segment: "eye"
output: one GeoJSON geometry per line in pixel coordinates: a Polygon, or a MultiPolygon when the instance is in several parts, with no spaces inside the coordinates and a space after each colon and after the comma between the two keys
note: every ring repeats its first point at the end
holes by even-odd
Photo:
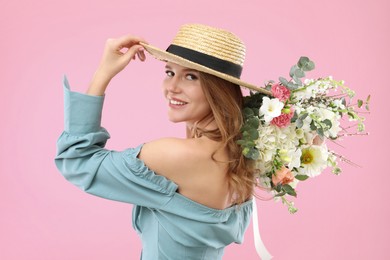
{"type": "Polygon", "coordinates": [[[198,78],[196,75],[192,74],[188,74],[184,77],[188,80],[192,80],[191,81],[199,79],[198,78]]]}
{"type": "Polygon", "coordinates": [[[173,71],[167,70],[165,72],[168,78],[169,77],[173,77],[175,75],[173,71]]]}

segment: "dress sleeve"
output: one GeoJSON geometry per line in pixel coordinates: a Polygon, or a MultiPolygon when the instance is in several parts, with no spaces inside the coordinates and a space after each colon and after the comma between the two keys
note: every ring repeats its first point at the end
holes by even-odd
{"type": "Polygon", "coordinates": [[[104,198],[154,208],[161,208],[171,199],[178,187],[175,183],[152,171],[137,157],[143,145],[120,152],[104,149],[106,142],[110,137],[109,133],[101,126],[101,119],[104,96],[94,96],[73,92],[69,88],[68,80],[64,78],[65,129],[57,141],[57,152],[55,160],[56,166],[66,179],[86,192],[104,198]]]}

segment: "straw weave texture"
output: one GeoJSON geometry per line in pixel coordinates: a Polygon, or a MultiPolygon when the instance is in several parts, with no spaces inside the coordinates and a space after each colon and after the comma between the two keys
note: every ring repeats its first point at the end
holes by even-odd
{"type": "Polygon", "coordinates": [[[233,34],[227,31],[203,25],[183,25],[174,39],[172,44],[190,49],[234,63],[243,66],[245,55],[245,46],[241,40],[233,34]]]}

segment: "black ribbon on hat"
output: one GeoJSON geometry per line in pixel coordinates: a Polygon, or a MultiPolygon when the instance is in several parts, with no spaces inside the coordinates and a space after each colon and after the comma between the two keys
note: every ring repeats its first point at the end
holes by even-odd
{"type": "Polygon", "coordinates": [[[240,78],[242,71],[242,66],[236,64],[229,61],[224,60],[193,50],[173,44],[168,47],[166,51],[186,59],[193,62],[222,73],[238,78],[240,78]]]}

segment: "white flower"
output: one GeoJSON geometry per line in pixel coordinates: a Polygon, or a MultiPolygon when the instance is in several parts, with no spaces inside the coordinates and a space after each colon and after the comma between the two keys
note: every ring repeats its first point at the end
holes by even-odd
{"type": "Polygon", "coordinates": [[[328,109],[324,109],[320,108],[318,111],[318,115],[321,121],[325,120],[326,119],[330,120],[332,124],[332,127],[325,132],[328,132],[329,134],[326,133],[325,135],[329,137],[337,137],[338,132],[341,131],[339,119],[340,119],[340,116],[337,114],[333,112],[328,109]]]}
{"type": "Polygon", "coordinates": [[[271,188],[271,179],[268,177],[264,175],[260,175],[259,183],[261,187],[267,188],[271,188]]]}
{"type": "Polygon", "coordinates": [[[298,128],[294,131],[296,131],[296,138],[298,139],[302,139],[304,136],[304,131],[302,129],[298,128]]]}
{"type": "Polygon", "coordinates": [[[313,144],[313,140],[317,135],[317,133],[312,131],[308,132],[305,132],[304,135],[304,139],[306,144],[311,145],[313,144]]]}
{"type": "Polygon", "coordinates": [[[345,109],[345,108],[344,104],[343,104],[341,99],[336,99],[332,101],[332,105],[333,105],[337,108],[341,109],[345,109]]]}
{"type": "Polygon", "coordinates": [[[319,146],[315,145],[310,146],[306,145],[302,146],[301,165],[302,168],[299,169],[299,173],[302,174],[308,175],[310,177],[314,177],[320,174],[327,166],[328,152],[326,146],[324,145],[319,146]]]}
{"type": "Polygon", "coordinates": [[[298,181],[295,177],[294,180],[290,183],[289,184],[292,188],[296,189],[297,186],[299,182],[299,179],[298,181]]]}
{"type": "Polygon", "coordinates": [[[293,124],[289,125],[294,127],[290,127],[289,131],[288,138],[290,142],[291,148],[296,148],[299,144],[299,140],[301,138],[297,135],[296,128],[295,124],[293,124]]]}
{"type": "Polygon", "coordinates": [[[277,146],[277,138],[274,126],[270,125],[271,126],[261,126],[259,129],[259,137],[256,141],[256,148],[259,150],[260,154],[260,159],[264,161],[264,162],[271,161],[272,161],[272,158],[275,153],[277,146]]]}
{"type": "Polygon", "coordinates": [[[290,150],[288,153],[288,154],[291,159],[291,160],[288,165],[288,168],[291,169],[295,168],[299,168],[301,164],[301,158],[302,152],[299,148],[294,151],[295,150],[290,150]]]}
{"type": "Polygon", "coordinates": [[[271,99],[267,97],[263,97],[263,102],[261,107],[260,108],[260,115],[264,115],[264,119],[267,123],[271,121],[273,118],[278,117],[281,113],[282,108],[283,110],[284,104],[284,103],[279,101],[279,99],[275,98],[271,99]]]}
{"type": "Polygon", "coordinates": [[[298,101],[300,100],[307,99],[311,97],[312,97],[312,88],[310,87],[307,87],[299,89],[295,92],[294,91],[294,96],[298,101]]]}

